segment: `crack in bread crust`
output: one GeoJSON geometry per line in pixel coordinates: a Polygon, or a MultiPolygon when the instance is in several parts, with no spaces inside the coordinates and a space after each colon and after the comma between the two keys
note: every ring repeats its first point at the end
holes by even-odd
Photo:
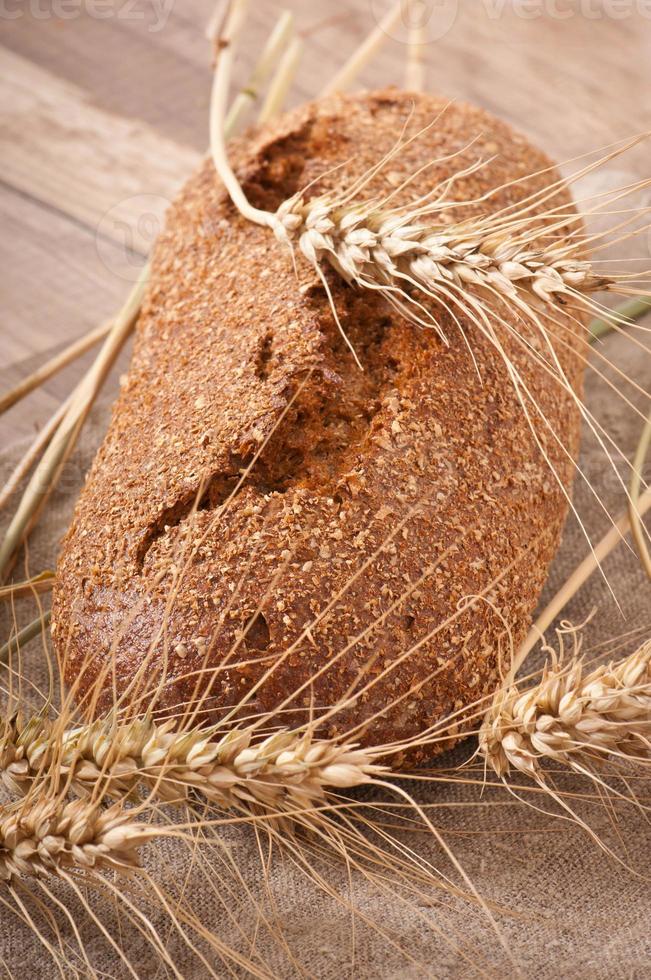
{"type": "MultiPolygon", "coordinates": [[[[390,319],[381,316],[370,325],[359,314],[366,298],[347,288],[339,316],[364,367],[362,372],[348,355],[343,337],[330,318],[320,318],[319,329],[322,335],[322,361],[309,371],[297,372],[286,382],[285,403],[275,418],[278,426],[260,452],[243,440],[237,453],[230,453],[226,464],[161,512],[147,529],[137,549],[135,565],[142,569],[149,551],[161,537],[180,525],[193,513],[205,510],[214,511],[225,505],[240,489],[251,488],[261,497],[302,487],[324,496],[334,493],[338,483],[368,439],[374,417],[398,368],[397,361],[382,349],[390,319]]],[[[266,381],[282,368],[282,355],[273,352],[273,331],[268,331],[261,340],[253,369],[259,381],[266,381]]],[[[323,288],[311,290],[311,302],[323,309],[323,288]]]]}

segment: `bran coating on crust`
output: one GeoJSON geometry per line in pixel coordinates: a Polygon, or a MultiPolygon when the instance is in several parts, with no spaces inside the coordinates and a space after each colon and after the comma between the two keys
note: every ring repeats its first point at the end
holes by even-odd
{"type": "MultiPolygon", "coordinates": [[[[495,332],[550,426],[531,408],[539,446],[499,353],[465,315],[431,304],[450,342],[403,320],[379,294],[348,287],[333,271],[326,272],[341,322],[363,365],[360,373],[336,326],[323,285],[301,257],[296,264],[268,230],[246,222],[234,209],[208,160],[175,200],[154,252],[151,279],[138,324],[132,363],[61,549],[53,604],[54,640],[68,682],[89,712],[106,711],[117,696],[135,713],[153,698],[159,709],[174,713],[203,696],[201,717],[215,721],[239,703],[243,717],[271,712],[276,724],[295,725],[349,697],[349,704],[327,717],[322,733],[333,737],[351,730],[364,745],[402,741],[440,723],[449,738],[393,757],[393,765],[418,763],[453,742],[463,729],[457,718],[448,728],[441,720],[492,692],[511,653],[527,630],[566,516],[567,500],[543,456],[541,445],[568,490],[578,447],[580,414],[569,395],[499,322],[502,318],[542,354],[540,332],[495,300],[495,332]]],[[[300,108],[265,130],[231,144],[233,165],[253,205],[271,209],[310,182],[309,196],[345,189],[392,148],[407,121],[409,133],[426,130],[391,160],[361,193],[364,199],[386,194],[430,162],[391,202],[404,205],[479,157],[493,162],[453,186],[454,201],[473,201],[488,190],[547,169],[534,179],[502,188],[485,204],[454,207],[445,213],[448,222],[500,209],[557,180],[548,159],[508,126],[476,108],[427,96],[388,90],[323,100],[300,108]]],[[[559,361],[576,392],[582,391],[583,326],[559,309],[548,323],[559,361]]],[[[570,202],[564,191],[552,203],[570,202]]]]}

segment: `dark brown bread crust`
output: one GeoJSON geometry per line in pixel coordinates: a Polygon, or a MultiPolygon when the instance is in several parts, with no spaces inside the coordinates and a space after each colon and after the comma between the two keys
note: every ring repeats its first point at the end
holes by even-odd
{"type": "MultiPolygon", "coordinates": [[[[360,373],[337,332],[323,288],[303,260],[296,275],[289,255],[268,232],[239,218],[207,161],[176,200],[155,251],[151,283],[138,326],[133,361],[61,551],[54,601],[55,640],[68,682],[84,695],[104,670],[97,708],[106,709],[145,663],[131,706],[166,675],[156,703],[169,707],[194,700],[197,682],[211,682],[211,717],[240,701],[272,662],[278,666],[248,702],[245,714],[275,710],[301,685],[307,685],[289,707],[320,711],[350,690],[377,682],[325,725],[332,735],[381,713],[362,733],[362,741],[379,744],[409,737],[493,689],[509,640],[517,644],[527,628],[565,517],[566,501],[535,443],[500,357],[474,326],[462,319],[464,338],[448,313],[437,311],[451,344],[400,319],[379,296],[349,288],[329,273],[335,305],[366,370],[360,373]],[[233,501],[219,509],[276,424],[277,429],[233,501]],[[459,602],[482,592],[501,575],[486,597],[460,612],[459,602]],[[305,630],[345,585],[326,616],[305,630]],[[346,649],[312,684],[306,682],[346,649]],[[288,658],[280,654],[304,634],[288,658]],[[213,671],[234,647],[225,669],[213,671]]],[[[411,108],[410,132],[428,125],[444,106],[437,98],[386,91],[347,98],[337,97],[301,108],[252,141],[235,144],[232,157],[251,200],[272,209],[293,192],[328,171],[311,193],[347,186],[392,147],[411,108]]],[[[455,199],[473,200],[489,188],[548,167],[547,159],[501,122],[470,106],[451,105],[436,124],[388,164],[364,195],[386,192],[424,164],[479,141],[459,159],[435,164],[399,194],[394,203],[406,203],[472,160],[497,155],[491,165],[454,186],[455,199]]],[[[578,446],[579,414],[557,384],[497,325],[497,333],[559,438],[574,456],[578,446]]],[[[577,323],[559,314],[557,354],[577,391],[582,384],[577,323]]],[[[489,208],[494,211],[555,179],[553,172],[495,194],[489,208]]],[[[573,468],[540,418],[536,428],[566,487],[573,468]]],[[[540,347],[534,332],[508,313],[508,320],[540,347]]],[[[290,725],[306,717],[295,709],[278,719],[290,725]]],[[[449,213],[450,221],[480,211],[465,207],[449,213]]],[[[433,752],[408,752],[410,762],[433,752]]]]}

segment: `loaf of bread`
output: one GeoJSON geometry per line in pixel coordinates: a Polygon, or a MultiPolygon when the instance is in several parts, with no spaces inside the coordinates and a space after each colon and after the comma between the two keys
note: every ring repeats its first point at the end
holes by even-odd
{"type": "MultiPolygon", "coordinates": [[[[332,269],[326,272],[341,324],[363,364],[360,372],[336,325],[325,290],[313,268],[276,241],[272,233],[239,217],[208,160],[175,201],[154,252],[151,279],[138,325],[132,363],[62,547],[53,607],[55,645],[75,698],[90,714],[108,710],[116,702],[135,714],[153,700],[158,709],[177,715],[201,703],[196,717],[213,721],[269,713],[271,723],[288,726],[323,716],[322,734],[332,736],[351,731],[365,745],[408,740],[438,723],[452,738],[461,728],[441,720],[490,693],[528,626],[562,529],[579,435],[579,413],[571,397],[513,333],[544,353],[538,329],[495,299],[494,330],[524,384],[517,393],[501,354],[471,319],[429,304],[449,341],[404,319],[377,293],[348,286],[332,269]]],[[[426,128],[445,106],[438,98],[390,90],[318,101],[230,147],[234,167],[252,204],[271,210],[312,181],[308,196],[347,188],[393,147],[409,115],[409,133],[426,128]]],[[[455,103],[437,122],[390,160],[359,195],[372,199],[398,189],[392,205],[405,205],[478,158],[494,160],[453,185],[454,201],[475,201],[490,188],[502,188],[485,203],[450,208],[446,222],[498,210],[557,180],[548,159],[508,126],[475,107],[455,103]]],[[[577,392],[581,391],[583,337],[577,320],[557,309],[547,322],[562,368],[577,392]]],[[[432,745],[399,755],[412,764],[433,753],[432,745]]]]}

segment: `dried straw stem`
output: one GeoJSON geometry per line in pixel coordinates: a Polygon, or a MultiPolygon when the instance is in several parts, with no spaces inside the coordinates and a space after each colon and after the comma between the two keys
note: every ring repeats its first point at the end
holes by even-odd
{"type": "Polygon", "coordinates": [[[308,807],[325,800],[328,790],[350,788],[366,783],[387,770],[373,762],[378,753],[335,741],[312,739],[309,734],[282,731],[255,741],[253,729],[234,729],[218,737],[216,730],[197,729],[175,732],[175,722],[157,723],[146,717],[121,726],[105,718],[85,727],[61,732],[61,727],[40,714],[24,725],[14,719],[7,723],[0,744],[0,774],[11,791],[26,792],[35,776],[51,768],[78,793],[86,794],[98,788],[107,795],[124,798],[140,786],[162,801],[181,801],[193,789],[210,802],[224,808],[245,804],[260,804],[275,811],[308,807]]]}
{"type": "Polygon", "coordinates": [[[607,335],[613,330],[616,323],[624,325],[628,322],[634,322],[651,312],[651,296],[641,296],[624,302],[615,308],[610,315],[594,319],[590,325],[591,340],[595,341],[607,335]]]}
{"type": "Polygon", "coordinates": [[[50,611],[46,610],[36,619],[27,625],[0,647],[0,663],[6,663],[13,654],[19,653],[23,646],[29,642],[37,636],[41,635],[49,624],[51,617],[50,611]]]}
{"type": "Polygon", "coordinates": [[[54,573],[50,571],[44,571],[24,581],[13,583],[7,586],[0,587],[0,602],[7,601],[12,601],[18,598],[26,596],[33,596],[51,591],[54,585],[55,577],[54,573]]]}
{"type": "Polygon", "coordinates": [[[234,132],[240,120],[249,108],[259,97],[260,91],[270,76],[276,64],[286,51],[288,45],[292,40],[294,32],[294,16],[289,10],[285,10],[280,15],[247,82],[234,99],[225,121],[225,128],[226,134],[234,132]]]}
{"type": "Polygon", "coordinates": [[[89,372],[80,383],[71,398],[70,403],[28,485],[0,546],[0,580],[17,547],[23,539],[35,517],[42,509],[55,483],[60,469],[74,446],[96,396],[132,329],[139,313],[142,298],[149,273],[149,266],[145,265],[124,306],[117,316],[101,350],[89,372]]]}
{"type": "Polygon", "coordinates": [[[633,460],[628,511],[632,535],[640,558],[648,576],[651,580],[651,556],[642,524],[640,508],[640,495],[642,483],[642,472],[651,444],[651,411],[643,428],[633,460]]]}
{"type": "MultiPolygon", "coordinates": [[[[512,679],[524,662],[529,653],[539,641],[570,600],[601,565],[606,558],[622,541],[623,537],[630,529],[630,513],[623,513],[604,536],[589,552],[539,615],[514,659],[509,673],[512,679]]],[[[636,510],[641,519],[647,511],[651,510],[651,488],[647,488],[636,501],[636,510]]]]}
{"type": "Polygon", "coordinates": [[[9,392],[0,398],[0,414],[2,414],[28,394],[41,385],[56,373],[81,356],[106,337],[112,327],[110,322],[96,327],[87,334],[74,342],[49,360],[29,376],[24,379],[9,392]]]}
{"type": "Polygon", "coordinates": [[[408,49],[405,70],[405,90],[415,92],[423,92],[425,88],[425,46],[426,42],[425,21],[426,7],[421,3],[411,1],[408,6],[409,24],[408,49]]]}
{"type": "Polygon", "coordinates": [[[263,124],[275,117],[283,108],[290,88],[299,67],[304,47],[304,43],[301,37],[293,37],[283,54],[277,70],[272,80],[258,117],[258,123],[263,124]]]}
{"type": "Polygon", "coordinates": [[[622,660],[598,667],[587,673],[583,662],[576,655],[566,664],[555,654],[546,666],[540,683],[523,692],[515,683],[499,693],[484,720],[479,736],[479,750],[489,766],[501,777],[508,775],[512,767],[540,781],[544,781],[543,760],[555,760],[584,775],[592,764],[614,758],[648,765],[651,755],[651,641],[647,641],[635,652],[622,660]]]}
{"type": "Polygon", "coordinates": [[[4,509],[11,498],[36,461],[41,455],[54,435],[66,414],[72,401],[72,396],[69,397],[63,402],[37,435],[13,470],[8,479],[0,491],[0,510],[4,509]]]}
{"type": "Polygon", "coordinates": [[[84,800],[75,800],[61,805],[59,800],[43,799],[36,801],[28,800],[19,808],[3,815],[0,821],[0,879],[8,881],[17,876],[37,877],[62,874],[71,869],[87,870],[105,868],[123,872],[138,867],[138,848],[148,840],[160,833],[156,828],[133,821],[128,813],[118,804],[104,810],[84,800]]]}
{"type": "Polygon", "coordinates": [[[384,45],[401,17],[403,10],[403,0],[399,0],[389,10],[385,16],[355,50],[345,63],[323,88],[321,95],[325,96],[343,90],[352,83],[363,69],[384,45]]]}

